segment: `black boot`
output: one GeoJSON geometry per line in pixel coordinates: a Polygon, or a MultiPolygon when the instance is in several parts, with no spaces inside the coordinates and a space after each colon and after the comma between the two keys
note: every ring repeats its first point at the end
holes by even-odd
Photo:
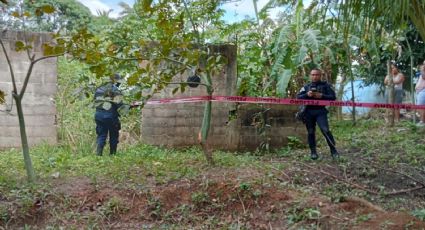
{"type": "Polygon", "coordinates": [[[318,155],[316,151],[317,150],[312,150],[310,156],[311,159],[313,160],[317,160],[319,156],[318,155]]]}
{"type": "Polygon", "coordinates": [[[312,160],[316,160],[318,159],[318,155],[316,149],[316,141],[314,129],[308,129],[308,142],[310,150],[311,150],[310,157],[312,160]]]}
{"type": "Polygon", "coordinates": [[[339,158],[340,154],[338,152],[335,148],[331,150],[331,155],[334,160],[340,159],[339,158]]]}
{"type": "Polygon", "coordinates": [[[103,150],[103,146],[97,145],[96,154],[98,156],[102,156],[103,150]]]}
{"type": "Polygon", "coordinates": [[[115,155],[117,150],[117,146],[110,146],[110,155],[115,155]]]}

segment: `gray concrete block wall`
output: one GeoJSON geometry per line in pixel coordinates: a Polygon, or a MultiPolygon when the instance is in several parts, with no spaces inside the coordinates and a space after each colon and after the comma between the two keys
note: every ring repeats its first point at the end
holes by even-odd
{"type": "MultiPolygon", "coordinates": [[[[198,134],[200,130],[202,122],[204,110],[204,102],[198,102],[196,103],[173,104],[147,105],[143,108],[142,113],[141,138],[143,142],[150,144],[172,147],[182,147],[194,145],[198,143],[198,134]]],[[[214,91],[214,95],[236,95],[236,73],[236,47],[231,45],[226,45],[222,46],[211,46],[213,52],[219,52],[227,59],[227,63],[222,70],[212,77],[214,91]]],[[[212,107],[212,117],[209,141],[210,139],[213,143],[215,139],[220,139],[222,143],[223,128],[228,121],[228,112],[236,106],[231,103],[219,103],[213,102],[212,107]]],[[[179,92],[173,95],[172,90],[179,86],[174,85],[170,85],[159,94],[155,95],[154,98],[167,98],[178,97],[201,96],[206,96],[207,94],[205,87],[201,86],[194,88],[187,87],[184,93],[179,92]]],[[[174,77],[173,82],[185,82],[189,73],[174,77]]],[[[226,146],[226,143],[221,144],[226,146]]]]}
{"type": "Polygon", "coordinates": [[[285,105],[281,105],[263,104],[262,106],[258,104],[242,104],[238,106],[236,119],[232,120],[229,125],[233,128],[232,140],[233,144],[229,150],[256,150],[263,142],[268,143],[271,149],[277,149],[287,145],[289,141],[288,136],[292,136],[297,138],[302,142],[306,143],[306,130],[304,124],[295,119],[295,114],[297,110],[297,106],[285,105]],[[265,123],[267,124],[264,135],[261,135],[258,127],[254,123],[259,121],[255,117],[258,112],[267,110],[265,118],[265,123]]]}
{"type": "MultiPolygon", "coordinates": [[[[22,102],[28,140],[30,145],[34,145],[43,142],[53,144],[57,143],[56,116],[56,108],[53,100],[57,90],[57,58],[50,58],[37,62],[34,67],[22,102]]],[[[0,105],[0,148],[17,147],[21,146],[19,126],[16,110],[15,103],[12,99],[11,94],[13,87],[9,68],[3,51],[1,49],[0,54],[0,89],[6,93],[6,104],[0,105]]],[[[0,37],[5,45],[8,54],[11,61],[17,84],[18,92],[21,88],[24,80],[30,63],[26,52],[15,52],[15,42],[18,40],[31,40],[34,48],[36,57],[42,57],[42,44],[47,42],[51,39],[46,33],[33,33],[13,31],[1,32],[0,37]]]]}
{"type": "MultiPolygon", "coordinates": [[[[306,137],[304,125],[300,122],[296,122],[294,115],[297,109],[297,106],[264,105],[265,108],[269,108],[267,123],[272,127],[267,129],[267,137],[260,136],[255,126],[252,125],[252,115],[261,110],[260,105],[244,104],[213,102],[212,107],[212,116],[210,134],[208,141],[211,148],[218,149],[235,151],[240,150],[254,150],[267,138],[271,148],[278,148],[287,144],[288,140],[287,136],[295,136],[305,142],[306,137]],[[229,120],[229,115],[230,111],[236,111],[237,118],[233,120],[229,120]]],[[[161,146],[172,147],[186,147],[198,144],[198,134],[200,130],[202,122],[204,110],[204,102],[196,103],[148,105],[143,108],[142,113],[141,138],[144,143],[161,146]]],[[[228,60],[227,65],[212,78],[214,90],[214,95],[221,95],[232,96],[236,95],[236,47],[229,45],[222,46],[213,46],[214,52],[221,52],[228,60]]],[[[177,87],[176,85],[171,85],[153,98],[166,98],[196,96],[203,96],[207,95],[205,87],[191,88],[188,87],[184,93],[172,94],[173,89],[177,87]]],[[[173,82],[185,81],[188,76],[183,75],[174,77],[173,82]]]]}

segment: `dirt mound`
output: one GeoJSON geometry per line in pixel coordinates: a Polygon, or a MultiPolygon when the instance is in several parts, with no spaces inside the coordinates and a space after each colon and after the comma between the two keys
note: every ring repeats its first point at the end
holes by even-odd
{"type": "Polygon", "coordinates": [[[326,229],[415,229],[425,228],[425,223],[405,213],[387,212],[363,199],[352,197],[342,199],[336,203],[321,195],[314,195],[260,179],[257,172],[250,170],[246,172],[226,171],[221,170],[221,175],[216,173],[206,173],[196,179],[188,180],[179,180],[160,185],[145,186],[139,189],[131,188],[125,188],[105,182],[94,183],[87,179],[81,178],[57,184],[49,196],[35,202],[30,216],[26,215],[1,225],[12,228],[28,224],[39,228],[69,226],[76,228],[92,227],[106,229],[179,228],[226,228],[237,227],[251,229],[293,229],[315,227],[326,229]]]}

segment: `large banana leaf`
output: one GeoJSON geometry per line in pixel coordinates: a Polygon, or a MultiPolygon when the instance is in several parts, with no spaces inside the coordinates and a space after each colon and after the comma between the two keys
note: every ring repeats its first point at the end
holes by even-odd
{"type": "Polygon", "coordinates": [[[305,46],[301,46],[298,51],[298,53],[296,53],[293,60],[294,60],[294,63],[298,64],[296,65],[301,65],[305,62],[304,61],[308,54],[308,48],[305,46]]]}
{"type": "Polygon", "coordinates": [[[320,31],[318,30],[308,29],[303,32],[303,36],[302,40],[303,44],[305,44],[312,49],[313,52],[318,52],[321,44],[320,45],[321,40],[320,31]]]}
{"type": "Polygon", "coordinates": [[[292,70],[290,69],[284,69],[281,74],[277,84],[277,94],[278,96],[285,97],[287,93],[287,91],[286,91],[289,81],[291,78],[292,74],[292,70]]]}

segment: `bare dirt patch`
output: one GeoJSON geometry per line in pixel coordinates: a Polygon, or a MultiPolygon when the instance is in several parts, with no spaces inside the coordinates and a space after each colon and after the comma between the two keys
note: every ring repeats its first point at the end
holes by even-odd
{"type": "MultiPolygon", "coordinates": [[[[243,227],[249,229],[291,229],[318,227],[325,229],[417,229],[425,228],[425,223],[406,213],[384,211],[381,207],[375,205],[363,199],[355,197],[347,197],[337,202],[333,202],[328,198],[312,192],[306,192],[264,180],[263,173],[252,169],[238,170],[213,169],[194,179],[190,180],[186,179],[173,181],[162,185],[149,185],[144,189],[139,190],[119,187],[107,181],[99,181],[95,184],[86,178],[72,179],[56,184],[50,195],[39,201],[34,202],[34,212],[30,212],[34,216],[23,216],[7,223],[7,227],[12,228],[20,227],[28,224],[41,229],[51,226],[58,227],[63,226],[76,228],[95,227],[102,229],[132,229],[168,227],[173,228],[216,228],[243,227]]],[[[285,173],[290,176],[290,171],[285,173]]]]}

